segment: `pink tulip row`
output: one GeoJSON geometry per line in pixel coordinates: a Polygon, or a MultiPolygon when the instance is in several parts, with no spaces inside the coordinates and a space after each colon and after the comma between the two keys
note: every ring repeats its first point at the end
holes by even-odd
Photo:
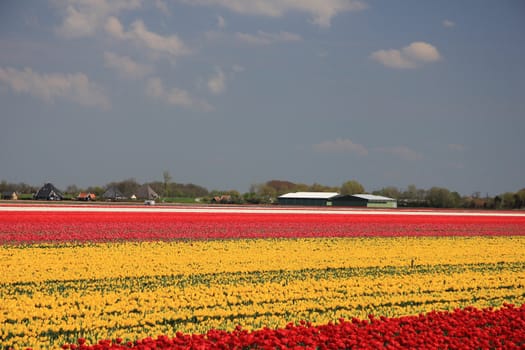
{"type": "Polygon", "coordinates": [[[0,211],[0,243],[66,242],[141,240],[207,239],[264,238],[333,237],[367,237],[416,236],[525,235],[525,216],[510,217],[429,215],[422,211],[420,215],[357,214],[347,215],[314,214],[272,213],[229,213],[143,212],[76,212],[16,211],[12,212],[0,211]]]}

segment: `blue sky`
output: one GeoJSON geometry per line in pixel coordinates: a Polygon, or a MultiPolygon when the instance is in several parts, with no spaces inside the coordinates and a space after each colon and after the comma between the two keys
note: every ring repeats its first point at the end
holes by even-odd
{"type": "Polygon", "coordinates": [[[250,185],[276,179],[336,186],[356,178],[369,192],[386,186],[430,188],[437,185],[467,195],[476,192],[493,195],[525,188],[525,3],[521,1],[477,1],[225,0],[82,0],[8,1],[0,2],[0,116],[2,135],[0,139],[0,179],[37,185],[50,181],[59,187],[99,185],[132,177],[141,182],[162,180],[162,172],[168,170],[176,182],[198,184],[210,189],[247,191],[250,185]]]}

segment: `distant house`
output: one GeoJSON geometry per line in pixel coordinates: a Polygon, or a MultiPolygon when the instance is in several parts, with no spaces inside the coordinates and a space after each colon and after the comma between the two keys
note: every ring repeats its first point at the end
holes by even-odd
{"type": "Polygon", "coordinates": [[[2,193],[2,199],[7,200],[18,200],[18,194],[14,191],[6,191],[2,193]]]}
{"type": "Polygon", "coordinates": [[[96,195],[92,193],[80,192],[76,199],[80,201],[92,201],[96,199],[96,195]]]}
{"type": "Polygon", "coordinates": [[[63,199],[63,195],[54,185],[50,183],[46,183],[45,185],[38,190],[34,197],[34,199],[39,200],[61,200],[63,199]]]}
{"type": "Polygon", "coordinates": [[[123,200],[127,198],[115,187],[113,186],[107,189],[102,196],[104,199],[112,201],[123,200]]]}
{"type": "Polygon", "coordinates": [[[136,198],[140,199],[149,200],[154,200],[159,198],[159,196],[149,185],[145,184],[139,188],[136,193],[136,198]]]}

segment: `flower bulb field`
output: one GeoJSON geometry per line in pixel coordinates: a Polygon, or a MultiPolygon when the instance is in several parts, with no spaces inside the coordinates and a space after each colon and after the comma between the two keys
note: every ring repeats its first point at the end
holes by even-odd
{"type": "Polygon", "coordinates": [[[394,348],[525,348],[525,211],[372,210],[336,208],[161,206],[69,205],[1,205],[0,209],[0,349],[123,349],[127,348],[216,349],[274,349],[297,348],[309,349],[394,348]]]}

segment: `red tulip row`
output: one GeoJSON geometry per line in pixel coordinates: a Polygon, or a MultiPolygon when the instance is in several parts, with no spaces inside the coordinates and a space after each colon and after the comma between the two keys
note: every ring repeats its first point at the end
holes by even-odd
{"type": "Polygon", "coordinates": [[[420,215],[361,214],[343,215],[333,215],[320,213],[312,214],[272,213],[197,213],[175,212],[46,212],[0,211],[0,243],[19,243],[42,242],[146,240],[258,238],[336,237],[373,237],[410,236],[525,235],[525,216],[510,217],[429,215],[422,211],[420,215]]]}
{"type": "Polygon", "coordinates": [[[250,332],[238,327],[233,331],[210,330],[206,334],[192,335],[177,333],[175,337],[159,336],[155,339],[148,338],[132,342],[123,342],[122,339],[110,340],[103,340],[94,345],[87,345],[85,339],[79,339],[77,344],[64,344],[63,349],[202,349],[337,349],[403,349],[407,348],[428,349],[523,349],[525,345],[525,305],[518,307],[506,305],[499,310],[487,309],[480,310],[474,308],[458,309],[451,312],[431,312],[425,315],[390,318],[369,316],[369,320],[352,319],[350,322],[340,318],[339,323],[316,326],[302,321],[299,325],[290,324],[282,329],[271,329],[267,328],[250,332]]]}

